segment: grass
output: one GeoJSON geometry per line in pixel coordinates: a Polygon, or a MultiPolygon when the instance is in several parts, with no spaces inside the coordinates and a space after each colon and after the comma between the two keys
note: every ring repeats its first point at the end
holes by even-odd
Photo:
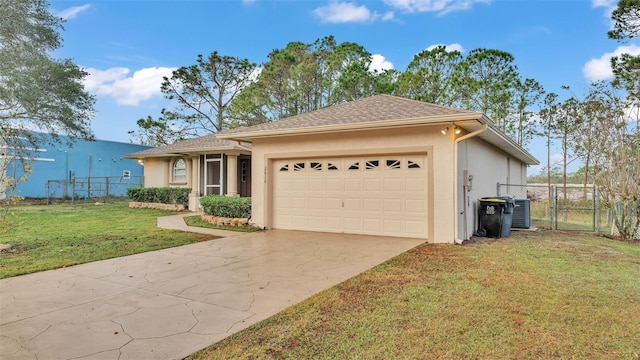
{"type": "Polygon", "coordinates": [[[188,216],[184,217],[184,220],[187,225],[192,226],[206,228],[222,230],[241,232],[257,232],[262,230],[258,227],[252,226],[242,226],[238,227],[224,226],[218,226],[208,222],[201,219],[200,215],[196,215],[194,216],[188,216]]]}
{"type": "Polygon", "coordinates": [[[13,245],[12,252],[4,252],[0,254],[0,278],[8,277],[105,259],[182,245],[215,238],[211,236],[156,228],[156,217],[174,214],[168,211],[146,209],[130,209],[124,201],[100,206],[91,204],[18,206],[11,208],[10,220],[14,222],[7,233],[0,235],[0,243],[13,245]]]}
{"type": "Polygon", "coordinates": [[[484,359],[567,358],[584,359],[640,359],[640,259],[640,245],[610,240],[590,234],[554,232],[529,233],[513,232],[512,237],[468,246],[423,245],[342,283],[189,357],[189,359],[484,359]]]}

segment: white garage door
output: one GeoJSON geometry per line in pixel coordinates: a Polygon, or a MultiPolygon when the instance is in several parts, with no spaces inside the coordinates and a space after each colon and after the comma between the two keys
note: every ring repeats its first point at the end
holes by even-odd
{"type": "Polygon", "coordinates": [[[272,228],[285,229],[426,238],[427,234],[427,155],[400,155],[395,156],[361,157],[278,160],[273,162],[273,179],[272,228]]]}

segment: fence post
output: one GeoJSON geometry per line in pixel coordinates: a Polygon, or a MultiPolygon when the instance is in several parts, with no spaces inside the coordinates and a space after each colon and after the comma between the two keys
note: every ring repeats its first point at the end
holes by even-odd
{"type": "Polygon", "coordinates": [[[551,230],[555,230],[557,225],[555,218],[556,218],[556,204],[557,206],[556,199],[556,192],[555,185],[551,185],[550,190],[549,196],[550,218],[550,228],[551,230]]]}
{"type": "Polygon", "coordinates": [[[593,211],[594,219],[593,223],[594,227],[594,231],[598,233],[600,232],[600,212],[599,205],[597,199],[597,190],[595,184],[592,189],[593,195],[593,199],[594,213],[593,211]]]}
{"type": "Polygon", "coordinates": [[[105,193],[105,198],[104,202],[106,203],[108,198],[109,198],[109,176],[105,177],[106,188],[105,193]]]}

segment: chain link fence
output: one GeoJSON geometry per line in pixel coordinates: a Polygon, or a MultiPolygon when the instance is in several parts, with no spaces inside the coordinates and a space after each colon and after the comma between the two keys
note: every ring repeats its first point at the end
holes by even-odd
{"type": "Polygon", "coordinates": [[[128,177],[118,176],[113,176],[109,177],[95,177],[73,178],[70,180],[48,180],[46,183],[47,203],[49,204],[55,201],[82,201],[95,200],[103,202],[126,197],[128,188],[134,188],[143,187],[143,176],[132,176],[128,177]]]}
{"type": "Polygon", "coordinates": [[[498,184],[497,189],[498,196],[511,196],[517,199],[528,199],[530,204],[531,225],[535,227],[556,230],[594,231],[601,232],[603,228],[610,228],[612,224],[612,217],[609,211],[602,208],[597,190],[594,185],[580,186],[582,185],[569,186],[538,184],[517,185],[513,184],[498,184]]]}

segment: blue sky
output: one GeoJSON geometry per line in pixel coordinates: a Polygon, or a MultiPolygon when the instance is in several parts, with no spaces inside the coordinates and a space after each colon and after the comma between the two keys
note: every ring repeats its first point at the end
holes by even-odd
{"type": "MultiPolygon", "coordinates": [[[[608,39],[605,33],[611,28],[610,13],[618,2],[611,0],[382,0],[327,1],[323,0],[227,0],[170,1],[148,0],[111,0],[81,1],[51,0],[51,10],[65,19],[64,44],[53,56],[60,58],[71,58],[91,74],[86,81],[86,88],[97,96],[96,113],[91,125],[98,139],[129,142],[127,131],[136,129],[136,120],[150,115],[156,118],[163,107],[171,107],[159,91],[162,78],[178,67],[194,64],[198,54],[206,55],[216,50],[221,54],[246,58],[259,64],[266,61],[268,53],[293,41],[309,42],[333,34],[338,42],[357,42],[374,55],[374,67],[404,70],[415,54],[435,44],[445,44],[462,50],[464,55],[474,48],[494,48],[512,53],[522,76],[537,79],[548,91],[568,95],[560,86],[567,85],[580,96],[591,81],[610,78],[609,57],[620,52],[640,54],[640,48],[633,43],[622,44],[608,39]]],[[[542,161],[547,158],[545,147],[535,144],[529,150],[542,161]]]]}

